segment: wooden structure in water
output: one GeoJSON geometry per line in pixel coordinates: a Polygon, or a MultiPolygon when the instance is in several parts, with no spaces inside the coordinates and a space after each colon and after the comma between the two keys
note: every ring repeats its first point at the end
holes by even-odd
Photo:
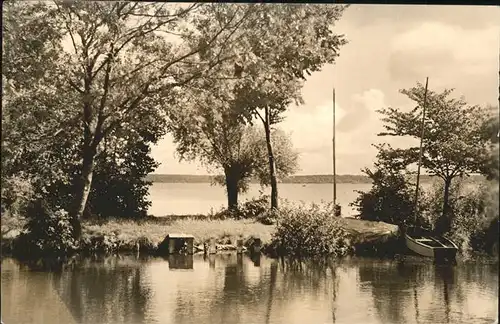
{"type": "Polygon", "coordinates": [[[250,250],[251,254],[260,254],[261,252],[261,248],[262,242],[260,238],[253,238],[253,240],[250,246],[251,248],[250,250]]]}
{"type": "Polygon", "coordinates": [[[161,245],[168,247],[168,254],[193,254],[194,248],[194,236],[188,234],[176,233],[170,233],[165,238],[161,245]]]}
{"type": "Polygon", "coordinates": [[[238,238],[237,240],[236,249],[238,255],[242,254],[243,252],[244,247],[243,240],[242,238],[238,238]]]}

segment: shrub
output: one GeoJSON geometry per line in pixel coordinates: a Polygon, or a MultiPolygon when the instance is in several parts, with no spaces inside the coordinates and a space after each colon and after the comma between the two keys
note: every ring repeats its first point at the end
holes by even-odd
{"type": "MultiPolygon", "coordinates": [[[[270,225],[275,224],[278,216],[278,211],[270,209],[270,196],[265,194],[261,191],[258,197],[247,200],[239,206],[238,210],[230,210],[226,208],[223,208],[217,212],[213,212],[209,215],[211,219],[254,219],[266,225],[270,225]]],[[[286,207],[290,203],[285,199],[280,199],[280,205],[286,207]]]]}
{"type": "Polygon", "coordinates": [[[261,191],[259,197],[248,200],[243,203],[240,209],[245,218],[256,218],[265,213],[269,210],[270,202],[270,195],[264,195],[261,191]]]}
{"type": "MultiPolygon", "coordinates": [[[[498,244],[498,223],[499,219],[498,204],[498,182],[490,181],[481,184],[472,190],[465,192],[462,181],[458,180],[453,183],[450,189],[449,211],[452,222],[451,230],[449,234],[454,241],[461,247],[462,252],[466,254],[473,251],[478,252],[486,252],[491,253],[495,244],[498,244]]],[[[425,210],[424,212],[430,223],[434,223],[442,211],[443,197],[443,186],[441,183],[433,186],[425,195],[425,210]]]]}
{"type": "Polygon", "coordinates": [[[17,245],[17,249],[23,250],[23,255],[36,257],[48,255],[52,256],[61,255],[65,255],[77,249],[78,245],[73,236],[73,230],[69,214],[64,210],[58,210],[54,213],[42,200],[37,200],[29,205],[27,209],[28,220],[25,226],[26,232],[20,236],[17,245]]]}
{"type": "Polygon", "coordinates": [[[7,213],[15,217],[21,216],[23,215],[28,204],[34,193],[32,185],[27,177],[26,177],[21,174],[9,177],[5,177],[2,182],[1,193],[1,204],[2,214],[7,213]]]}
{"type": "Polygon", "coordinates": [[[299,257],[330,256],[328,255],[340,256],[345,255],[349,250],[349,246],[347,238],[347,234],[340,225],[338,218],[334,217],[333,210],[331,204],[321,206],[314,204],[308,207],[304,205],[298,206],[289,206],[279,210],[276,230],[273,236],[272,245],[276,247],[280,252],[292,256],[299,257]]]}
{"type": "MultiPolygon", "coordinates": [[[[357,207],[359,213],[358,218],[371,221],[380,221],[401,226],[407,226],[414,223],[414,188],[408,181],[404,174],[399,172],[390,172],[384,169],[379,169],[373,172],[365,168],[364,172],[372,179],[372,189],[368,192],[356,191],[360,194],[355,201],[349,205],[357,207]]],[[[416,221],[422,223],[422,220],[419,216],[416,221]]]]}

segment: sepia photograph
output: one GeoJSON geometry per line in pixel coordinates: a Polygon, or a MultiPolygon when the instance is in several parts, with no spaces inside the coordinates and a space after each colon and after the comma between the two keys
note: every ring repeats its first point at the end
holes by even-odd
{"type": "Polygon", "coordinates": [[[1,324],[401,324],[498,324],[499,286],[500,7],[491,5],[413,5],[328,3],[67,1],[8,1],[2,3],[1,245],[1,324]]]}

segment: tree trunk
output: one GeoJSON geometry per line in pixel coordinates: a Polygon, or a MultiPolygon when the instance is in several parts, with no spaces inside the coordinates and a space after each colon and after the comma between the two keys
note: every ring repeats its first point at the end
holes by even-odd
{"type": "Polygon", "coordinates": [[[228,205],[228,209],[231,211],[237,211],[238,209],[238,184],[237,177],[233,174],[232,173],[230,169],[226,169],[225,172],[226,187],[227,191],[228,205]]]}
{"type": "Polygon", "coordinates": [[[270,121],[269,107],[265,107],[265,120],[264,124],[266,139],[266,144],[268,153],[269,165],[270,176],[271,192],[271,209],[278,209],[278,195],[277,182],[275,161],[273,151],[271,140],[270,121]]]}
{"type": "Polygon", "coordinates": [[[437,224],[436,225],[436,232],[441,235],[447,232],[451,229],[451,219],[449,213],[449,198],[452,179],[450,178],[446,178],[444,184],[444,188],[443,203],[442,214],[438,220],[437,224]]]}
{"type": "Polygon", "coordinates": [[[96,152],[96,150],[90,146],[85,146],[83,150],[83,158],[82,169],[78,191],[76,195],[75,206],[72,217],[72,223],[74,231],[74,237],[79,238],[81,234],[81,225],[80,221],[83,215],[84,214],[92,184],[92,180],[94,168],[94,163],[96,152]]]}

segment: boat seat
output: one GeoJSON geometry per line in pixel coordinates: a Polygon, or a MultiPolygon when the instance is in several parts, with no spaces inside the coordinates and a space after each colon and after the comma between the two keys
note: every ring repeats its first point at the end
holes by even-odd
{"type": "Polygon", "coordinates": [[[416,239],[417,242],[431,242],[434,240],[427,238],[423,238],[419,239],[416,239]]]}

